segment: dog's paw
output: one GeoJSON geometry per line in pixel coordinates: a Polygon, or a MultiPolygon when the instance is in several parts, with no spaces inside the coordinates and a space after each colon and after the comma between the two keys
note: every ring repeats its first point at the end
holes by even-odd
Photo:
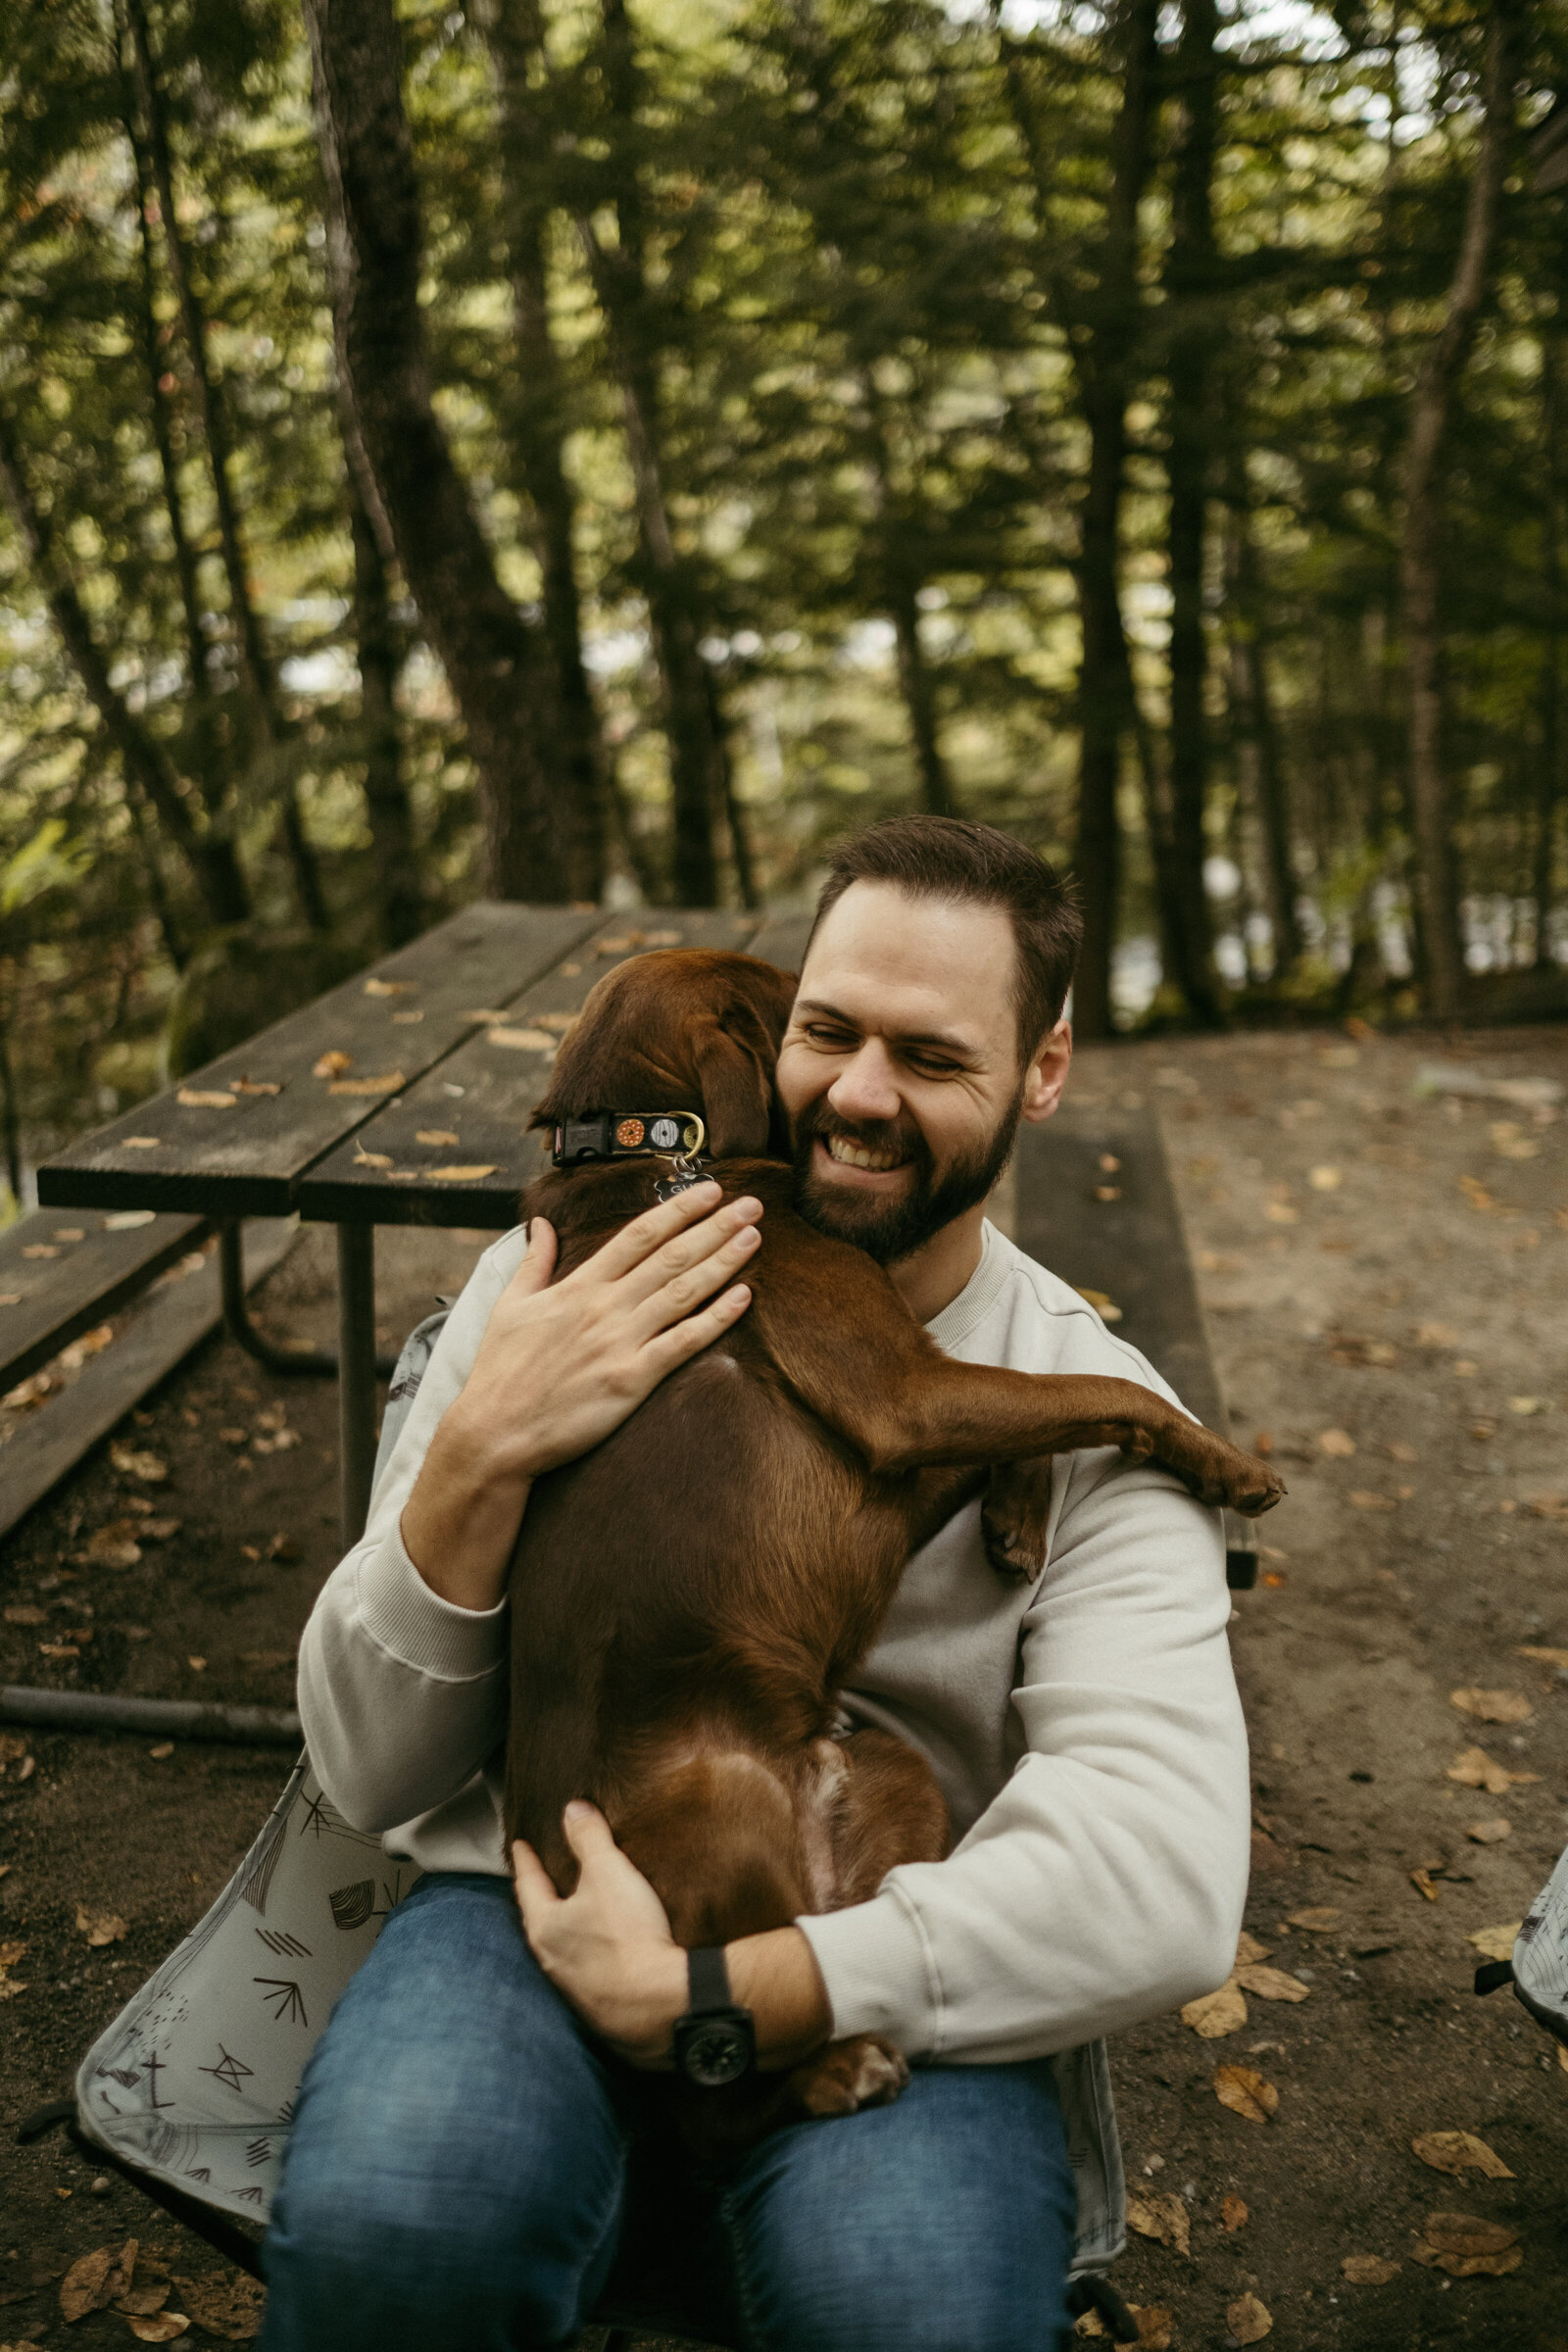
{"type": "Polygon", "coordinates": [[[832,2045],[795,2071],[792,2081],[798,2099],[808,2114],[819,2117],[850,2115],[864,2107],[891,2104],[907,2084],[910,2071],[901,2051],[875,2036],[861,2035],[832,2045]]]}
{"type": "Polygon", "coordinates": [[[988,1509],[982,1513],[982,1533],[987,1559],[993,1570],[1004,1580],[1020,1585],[1031,1584],[1047,1564],[1044,1531],[995,1518],[988,1509]]]}

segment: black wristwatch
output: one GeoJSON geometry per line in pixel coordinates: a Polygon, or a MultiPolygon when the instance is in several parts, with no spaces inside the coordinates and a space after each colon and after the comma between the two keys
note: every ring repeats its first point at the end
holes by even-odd
{"type": "Polygon", "coordinates": [[[674,2023],[673,2037],[676,2067],[689,2081],[703,2087],[719,2087],[737,2081],[756,2067],[756,2036],[752,2012],[734,2005],[722,1947],[700,1947],[688,1953],[689,2002],[687,2012],[674,2023]]]}

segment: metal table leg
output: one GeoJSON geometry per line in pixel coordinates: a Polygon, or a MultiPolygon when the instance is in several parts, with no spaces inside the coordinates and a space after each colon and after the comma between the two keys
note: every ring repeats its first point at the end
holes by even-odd
{"type": "Polygon", "coordinates": [[[223,1321],[228,1334],[252,1357],[273,1373],[334,1375],[338,1368],[335,1355],[313,1348],[283,1348],[271,1344],[251,1322],[248,1311],[243,1264],[242,1223],[230,1218],[220,1225],[220,1257],[223,1321]]]}
{"type": "Polygon", "coordinates": [[[368,1507],[375,1451],[376,1375],[374,1288],[374,1226],[368,1224],[337,1225],[339,1320],[340,1503],[342,1540],[346,1550],[364,1532],[368,1507]]]}

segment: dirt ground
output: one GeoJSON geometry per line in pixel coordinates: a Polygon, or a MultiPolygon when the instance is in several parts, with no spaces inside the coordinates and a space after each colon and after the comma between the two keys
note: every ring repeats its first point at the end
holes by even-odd
{"type": "MultiPolygon", "coordinates": [[[[1568,2352],[1568,2072],[1508,1993],[1473,1998],[1474,1933],[1518,1919],[1568,1838],[1568,1678],[1520,1650],[1568,1643],[1568,1122],[1500,1102],[1415,1096],[1417,1066],[1442,1059],[1484,1077],[1568,1077],[1568,1029],[1384,1039],[1323,1032],[1141,1044],[1081,1054],[1077,1095],[1158,1103],[1236,1435],[1271,1445],[1292,1495],[1265,1527],[1264,1579],[1237,1601],[1232,1636],[1253,1744],[1257,1830],[1248,1931],[1308,1997],[1245,1997],[1246,2021],[1213,2040],[1167,2017],[1120,2038],[1113,2055],[1130,2180],[1173,2244],[1135,2234],[1115,2277],[1179,2352],[1259,2339],[1256,2299],[1282,2351],[1393,2352],[1461,2344],[1497,2352],[1568,2352]],[[1431,2215],[1468,2213],[1516,2233],[1523,2260],[1509,2276],[1451,2278],[1411,2258],[1431,2215]],[[1511,2176],[1445,2176],[1416,2157],[1411,2140],[1442,2131],[1476,2134],[1511,2176]],[[1224,2064],[1253,2070],[1279,2096],[1267,2122],[1223,2107],[1212,2078],[1224,2064]],[[1517,1779],[1499,1795],[1446,1777],[1461,1751],[1476,1746],[1517,1779]],[[1517,1693],[1508,1722],[1477,1720],[1449,1698],[1455,1690],[1517,1693]],[[1350,2284],[1341,2265],[1358,2255],[1399,2265],[1382,2284],[1350,2284]]],[[[137,1490],[97,1454],[0,1549],[0,1680],[284,1703],[297,1633],[336,1550],[334,1402],[327,1385],[273,1379],[220,1340],[189,1360],[124,1433],[170,1465],[155,1507],[181,1525],[127,1570],[77,1563],[92,1531],[126,1512],[137,1490]]],[[[0,2082],[7,2121],[63,2092],[81,2049],[216,1894],[281,1784],[282,1754],[40,1734],[0,1782],[0,1939],[24,1943],[0,2019],[0,2082]],[[124,1939],[91,1949],[74,1924],[78,1904],[124,1919],[124,1939]]],[[[192,2289],[171,2305],[195,2311],[222,2272],[215,2256],[119,2181],[94,2194],[92,2170],[57,2137],[21,2151],[0,2143],[0,2347],[122,2341],[127,2324],[108,2312],[66,2326],[56,2280],[77,2254],[137,2232],[192,2289]]],[[[382,1235],[379,1301],[389,1343],[463,1280],[485,1236],[382,1235]]],[[[329,1341],[334,1307],[327,1237],[308,1232],[258,1303],[269,1327],[329,1341]]]]}

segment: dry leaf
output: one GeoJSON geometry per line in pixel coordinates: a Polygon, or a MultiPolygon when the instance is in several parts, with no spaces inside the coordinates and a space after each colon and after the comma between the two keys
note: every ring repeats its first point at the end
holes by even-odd
{"type": "Polygon", "coordinates": [[[1128,2192],[1126,2214],[1128,2227],[1141,2235],[1154,2239],[1184,2255],[1190,2255],[1190,2216],[1184,2200],[1175,2193],[1159,2193],[1135,2189],[1128,2192]]]}
{"type": "Polygon", "coordinates": [[[396,1092],[405,1085],[406,1081],[401,1069],[381,1076],[335,1080],[329,1087],[330,1095],[363,1098],[380,1097],[396,1092]]]}
{"type": "Polygon", "coordinates": [[[1265,1946],[1244,1929],[1239,1937],[1235,1964],[1237,1968],[1246,1965],[1253,1965],[1268,1960],[1272,1955],[1272,1947],[1265,1946]]]}
{"type": "Polygon", "coordinates": [[[1523,1921],[1512,1921],[1469,1932],[1465,1938],[1487,1959],[1494,1961],[1509,1960],[1523,1921]]]}
{"type": "Polygon", "coordinates": [[[1276,2088],[1252,2069],[1231,2064],[1218,2067],[1212,2080],[1220,2103],[1244,2119],[1259,2124],[1265,2123],[1277,2112],[1280,2096],[1276,2088]]]}
{"type": "Polygon", "coordinates": [[[1339,1927],[1343,1914],[1337,1906],[1321,1906],[1300,1910],[1288,1916],[1287,1925],[1315,1935],[1332,1933],[1339,1927]]]}
{"type": "Polygon", "coordinates": [[[1558,1670],[1568,1670],[1568,1648],[1534,1645],[1516,1647],[1515,1654],[1533,1661],[1549,1665],[1558,1670]]]}
{"type": "Polygon", "coordinates": [[[1360,1490],[1350,1492],[1348,1498],[1352,1506],[1362,1510],[1380,1512],[1393,1510],[1397,1507],[1396,1498],[1371,1491],[1360,1490]]]}
{"type": "Polygon", "coordinates": [[[407,1010],[393,1013],[393,1023],[400,1025],[416,1025],[421,1023],[425,1016],[423,1010],[407,1010]]]}
{"type": "Polygon", "coordinates": [[[147,1753],[152,1760],[166,1760],[174,1753],[174,1743],[171,1740],[167,1740],[150,1747],[147,1753]]]}
{"type": "Polygon", "coordinates": [[[121,1148],[137,1150],[159,1149],[161,1138],[137,1135],[122,1139],[121,1148]]]}
{"type": "Polygon", "coordinates": [[[1426,1867],[1417,1867],[1409,1873],[1410,1882],[1428,1901],[1435,1903],[1440,1899],[1438,1890],[1426,1867]]]}
{"type": "Polygon", "coordinates": [[[457,1134],[448,1130],[434,1129],[416,1130],[416,1141],[421,1145],[437,1147],[449,1147],[456,1146],[460,1140],[457,1134]]]}
{"type": "MultiPolygon", "coordinates": [[[[1138,2329],[1137,2344],[1140,2352],[1169,2352],[1173,2341],[1174,2314],[1168,2307],[1128,2305],[1127,2309],[1138,2329]]],[[[1104,2339],[1108,2331],[1098,2314],[1091,2311],[1076,2321],[1075,2333],[1081,2337],[1104,2339]]]]}
{"type": "Polygon", "coordinates": [[[1501,1724],[1521,1723],[1530,1719],[1534,1711],[1531,1701],[1521,1693],[1513,1690],[1467,1688],[1449,1691],[1450,1704],[1479,1721],[1501,1724]]]}
{"type": "Polygon", "coordinates": [[[447,1165],[426,1170],[421,1173],[430,1181],[439,1182],[467,1182],[479,1180],[496,1172],[496,1162],[471,1165],[447,1165]]]}
{"type": "Polygon", "coordinates": [[[1552,1521],[1568,1520],[1568,1495],[1557,1494],[1544,1494],[1526,1497],[1527,1506],[1534,1516],[1552,1521]]]}
{"type": "Polygon", "coordinates": [[[387,981],[373,976],[364,981],[364,993],[369,997],[388,998],[413,993],[414,984],[403,981],[387,981]]]}
{"type": "Polygon", "coordinates": [[[18,1603],[9,1605],[4,1610],[4,1621],[9,1624],[27,1627],[42,1625],[48,1620],[46,1611],[31,1604],[18,1603]]]}
{"type": "Polygon", "coordinates": [[[133,2236],[119,2247],[102,2247],[78,2258],[66,2273],[59,2289],[60,2310],[68,2323],[81,2319],[94,2310],[106,2308],[119,2296],[130,2291],[139,2242],[133,2236]]]}
{"type": "Polygon", "coordinates": [[[497,1047],[522,1050],[554,1052],[558,1050],[558,1040],[547,1031],[533,1027],[514,1028],[515,1027],[492,1027],[487,1033],[487,1043],[497,1047]]]}
{"type": "Polygon", "coordinates": [[[1354,1455],[1357,1449],[1355,1440],[1347,1432],[1337,1428],[1332,1428],[1321,1433],[1318,1440],[1319,1448],[1324,1454],[1334,1458],[1348,1458],[1354,1455]]]}
{"type": "Polygon", "coordinates": [[[79,1645],[73,1643],[40,1643],[38,1652],[42,1657],[56,1661],[61,1661],[79,1657],[80,1653],[79,1645]]]}
{"type": "Polygon", "coordinates": [[[311,1075],[319,1078],[333,1079],[352,1066],[353,1056],[341,1051],[328,1051],[323,1053],[313,1066],[311,1075]]]}
{"type": "Polygon", "coordinates": [[[1123,1310],[1110,1298],[1109,1295],[1098,1290],[1078,1287],[1077,1294],[1093,1306],[1105,1323],[1113,1325],[1123,1319],[1123,1310]]]}
{"type": "Polygon", "coordinates": [[[131,2333],[140,2340],[152,2343],[161,2343],[172,2340],[186,2331],[190,2325],[189,2319],[182,2315],[165,2311],[150,2317],[129,2317],[126,2322],[131,2333]]]}
{"type": "Polygon", "coordinates": [[[1224,2229],[1229,2232],[1234,2232],[1244,2227],[1250,2219],[1250,2209],[1244,2200],[1238,2195],[1231,2193],[1224,2196],[1221,2206],[1221,2218],[1224,2229]]]}
{"type": "Polygon", "coordinates": [[[1180,2011],[1181,2022],[1203,2038],[1223,2037],[1241,2029],[1249,2022],[1246,2003],[1233,1979],[1215,1991],[1185,2004],[1180,2011]]]}
{"type": "Polygon", "coordinates": [[[89,1911],[79,1903],[76,1910],[75,1923],[77,1932],[83,1935],[91,1947],[100,1948],[123,1939],[127,1932],[127,1923],[118,1915],[105,1911],[89,1911]]]}
{"type": "Polygon", "coordinates": [[[1520,1396],[1508,1397],[1507,1402],[1509,1411],[1517,1415],[1527,1417],[1549,1410],[1546,1400],[1537,1396],[1520,1396]]]}
{"type": "Polygon", "coordinates": [[[1256,2296],[1249,2292],[1227,2306],[1226,2319],[1231,2334],[1240,2345],[1251,2345],[1261,2341],[1273,2330],[1273,2320],[1267,2309],[1256,2296]]]}
{"type": "Polygon", "coordinates": [[[1341,2261],[1342,2274],[1348,2283],[1359,2285],[1379,2285],[1389,2282],[1401,2269],[1399,2262],[1372,2255],[1348,2255],[1341,2261]]]}
{"type": "Polygon", "coordinates": [[[495,1008],[475,1008],[464,1012],[460,1017],[467,1021],[486,1024],[505,1022],[508,1016],[506,1012],[495,1008]]]}
{"type": "Polygon", "coordinates": [[[150,1209],[135,1209],[114,1212],[101,1219],[102,1231],[115,1232],[138,1229],[154,1221],[157,1211],[150,1209]]]}
{"type": "Polygon", "coordinates": [[[1491,2179],[1512,2179],[1516,2177],[1488,2144],[1471,2133],[1459,2131],[1444,2131],[1420,2135],[1411,2142],[1413,2152],[1432,2169],[1453,2177],[1473,2168],[1491,2179]]]}
{"type": "Polygon", "coordinates": [[[175,1098],[181,1106],[230,1109],[237,1106],[237,1096],[226,1091],[215,1091],[180,1088],[175,1098]]]}
{"type": "Polygon", "coordinates": [[[1308,1175],[1308,1181],[1313,1190],[1325,1192],[1335,1191],[1340,1188],[1343,1178],[1341,1169],[1335,1165],[1322,1164],[1311,1168],[1308,1175]]]}
{"type": "Polygon", "coordinates": [[[0,1969],[7,1969],[19,1963],[24,1955],[28,1947],[24,1940],[0,1941],[0,1969]]]}
{"type": "Polygon", "coordinates": [[[1480,1746],[1471,1746],[1462,1751],[1446,1771],[1446,1778],[1462,1786],[1484,1789],[1490,1794],[1500,1795],[1507,1792],[1515,1777],[1506,1768],[1493,1759],[1480,1746]]]}
{"type": "Polygon", "coordinates": [[[1524,2258],[1517,2231],[1504,2225],[1458,2213],[1440,2212],[1428,2217],[1421,2239],[1412,2247],[1412,2258],[1428,2267],[1439,2267],[1452,2277],[1504,2276],[1520,2267],[1524,2258]]]}
{"type": "Polygon", "coordinates": [[[115,2300],[113,2308],[122,2316],[146,2317],[160,2311],[168,2300],[172,2288],[167,2279],[131,2289],[115,2300]]]}
{"type": "Polygon", "coordinates": [[[354,1155],[353,1164],[380,1169],[390,1169],[394,1164],[392,1156],[384,1153],[367,1152],[357,1146],[354,1155]]]}
{"type": "Polygon", "coordinates": [[[1294,1225],[1299,1221],[1299,1211],[1295,1205],[1284,1201],[1269,1201],[1265,1207],[1265,1214],[1268,1220],[1284,1225],[1294,1225]]]}
{"type": "Polygon", "coordinates": [[[1466,1826],[1465,1835],[1471,1841],[1484,1845],[1499,1843],[1511,1836],[1511,1823],[1503,1817],[1495,1818],[1466,1826]]]}
{"type": "Polygon", "coordinates": [[[46,1244],[24,1245],[21,1253],[24,1259],[53,1259],[62,1253],[56,1246],[46,1244]]]}
{"type": "Polygon", "coordinates": [[[175,2275],[173,2282],[192,2319],[206,2333],[233,2342],[251,2340],[260,2333],[266,2291],[261,2282],[237,2273],[212,2275],[198,2279],[175,2275]]]}
{"type": "Polygon", "coordinates": [[[113,1443],[111,1446],[111,1463],[116,1470],[146,1484],[161,1484],[169,1478],[168,1465],[158,1456],[150,1451],[113,1443]]]}
{"type": "Polygon", "coordinates": [[[258,1081],[242,1076],[228,1082],[230,1091],[236,1095],[260,1097],[275,1097],[281,1093],[282,1087],[279,1082],[258,1081]]]}
{"type": "Polygon", "coordinates": [[[1236,1980],[1245,1989],[1265,2000],[1298,2003],[1309,1997],[1309,1987],[1288,1972],[1268,1966],[1250,1965],[1238,1969],[1236,1980]]]}

